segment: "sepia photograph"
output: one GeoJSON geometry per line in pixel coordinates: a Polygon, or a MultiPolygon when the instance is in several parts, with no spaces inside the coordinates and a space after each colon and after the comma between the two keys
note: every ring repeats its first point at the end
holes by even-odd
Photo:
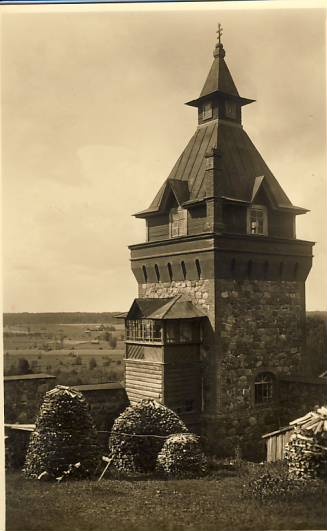
{"type": "Polygon", "coordinates": [[[3,411],[3,518],[0,528],[10,531],[256,531],[327,529],[326,509],[327,433],[326,126],[326,5],[322,2],[257,2],[146,2],[1,5],[1,124],[3,411]]]}

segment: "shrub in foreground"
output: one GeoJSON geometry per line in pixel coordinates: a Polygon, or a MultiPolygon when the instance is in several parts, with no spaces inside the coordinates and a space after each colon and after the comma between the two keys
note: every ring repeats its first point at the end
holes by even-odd
{"type": "Polygon", "coordinates": [[[314,480],[306,481],[292,478],[289,474],[287,466],[283,461],[278,463],[266,464],[259,468],[256,466],[249,474],[248,482],[245,493],[259,501],[266,502],[272,501],[301,500],[305,496],[320,496],[323,488],[323,483],[318,480],[314,480]]]}
{"type": "Polygon", "coordinates": [[[152,400],[143,400],[133,406],[128,407],[115,421],[111,433],[109,441],[109,449],[113,467],[120,472],[136,473],[152,472],[155,468],[157,457],[166,439],[166,437],[176,433],[187,433],[188,431],[182,420],[172,411],[166,407],[152,400]]]}
{"type": "Polygon", "coordinates": [[[91,477],[96,471],[99,460],[99,451],[95,426],[88,410],[88,405],[82,394],[67,387],[59,385],[47,392],[38,416],[35,429],[31,436],[23,471],[27,478],[46,478],[50,479],[71,476],[81,478],[91,477]]]}
{"type": "Polygon", "coordinates": [[[201,448],[199,436],[189,433],[178,433],[167,438],[161,450],[158,455],[156,468],[159,472],[163,473],[169,477],[183,478],[194,477],[201,475],[206,471],[206,460],[201,448]]]}

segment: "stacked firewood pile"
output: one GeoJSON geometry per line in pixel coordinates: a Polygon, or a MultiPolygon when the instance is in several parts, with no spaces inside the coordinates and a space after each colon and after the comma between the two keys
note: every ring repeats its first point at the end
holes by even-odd
{"type": "Polygon", "coordinates": [[[290,477],[296,479],[313,479],[325,477],[326,473],[327,455],[327,407],[322,407],[290,423],[295,428],[285,449],[285,457],[288,467],[290,477]]]}
{"type": "Polygon", "coordinates": [[[202,451],[199,437],[190,433],[179,433],[171,436],[167,438],[161,450],[158,455],[156,467],[158,471],[169,477],[173,477],[184,478],[196,476],[203,474],[206,470],[206,459],[202,451]]]}
{"type": "Polygon", "coordinates": [[[51,479],[61,480],[69,475],[80,478],[89,477],[96,473],[97,466],[99,462],[99,451],[95,426],[89,412],[87,402],[81,393],[67,387],[59,385],[47,392],[36,421],[35,429],[31,436],[23,471],[28,478],[51,479]]]}
{"type": "Polygon", "coordinates": [[[116,420],[112,429],[109,441],[109,449],[113,467],[120,472],[136,473],[152,472],[155,468],[157,456],[166,440],[170,435],[178,433],[187,433],[188,431],[182,420],[172,411],[166,407],[152,400],[143,400],[133,406],[128,407],[116,420]]]}

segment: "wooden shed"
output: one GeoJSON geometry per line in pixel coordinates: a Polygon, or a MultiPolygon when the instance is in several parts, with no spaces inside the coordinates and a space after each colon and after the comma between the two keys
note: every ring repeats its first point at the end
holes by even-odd
{"type": "Polygon", "coordinates": [[[285,445],[289,442],[291,435],[293,431],[293,426],[288,426],[280,429],[276,431],[268,433],[262,436],[266,444],[267,454],[267,462],[274,462],[278,460],[282,460],[284,457],[285,445]]]}

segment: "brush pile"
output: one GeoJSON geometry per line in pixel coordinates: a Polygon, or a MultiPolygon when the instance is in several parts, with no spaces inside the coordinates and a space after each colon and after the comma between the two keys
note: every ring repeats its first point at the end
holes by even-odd
{"type": "Polygon", "coordinates": [[[71,477],[86,478],[95,474],[99,460],[99,451],[95,426],[88,410],[88,405],[82,394],[70,388],[59,385],[47,392],[36,421],[35,429],[31,436],[23,471],[26,477],[38,479],[57,479],[68,476],[67,469],[71,477]]]}
{"type": "Polygon", "coordinates": [[[285,458],[288,465],[289,476],[294,479],[314,479],[326,477],[327,451],[327,407],[321,407],[294,421],[289,424],[294,426],[294,430],[288,443],[285,448],[285,458]]]}
{"type": "Polygon", "coordinates": [[[128,407],[115,421],[110,435],[109,444],[110,455],[113,467],[120,472],[129,473],[146,473],[154,471],[158,454],[168,437],[173,434],[180,433],[187,433],[188,431],[182,420],[172,411],[166,407],[152,400],[143,400],[133,406],[128,407]]]}
{"type": "Polygon", "coordinates": [[[167,438],[161,450],[158,455],[156,469],[168,477],[185,478],[195,477],[203,474],[206,470],[206,460],[201,448],[199,436],[189,433],[178,433],[167,438]]]}

